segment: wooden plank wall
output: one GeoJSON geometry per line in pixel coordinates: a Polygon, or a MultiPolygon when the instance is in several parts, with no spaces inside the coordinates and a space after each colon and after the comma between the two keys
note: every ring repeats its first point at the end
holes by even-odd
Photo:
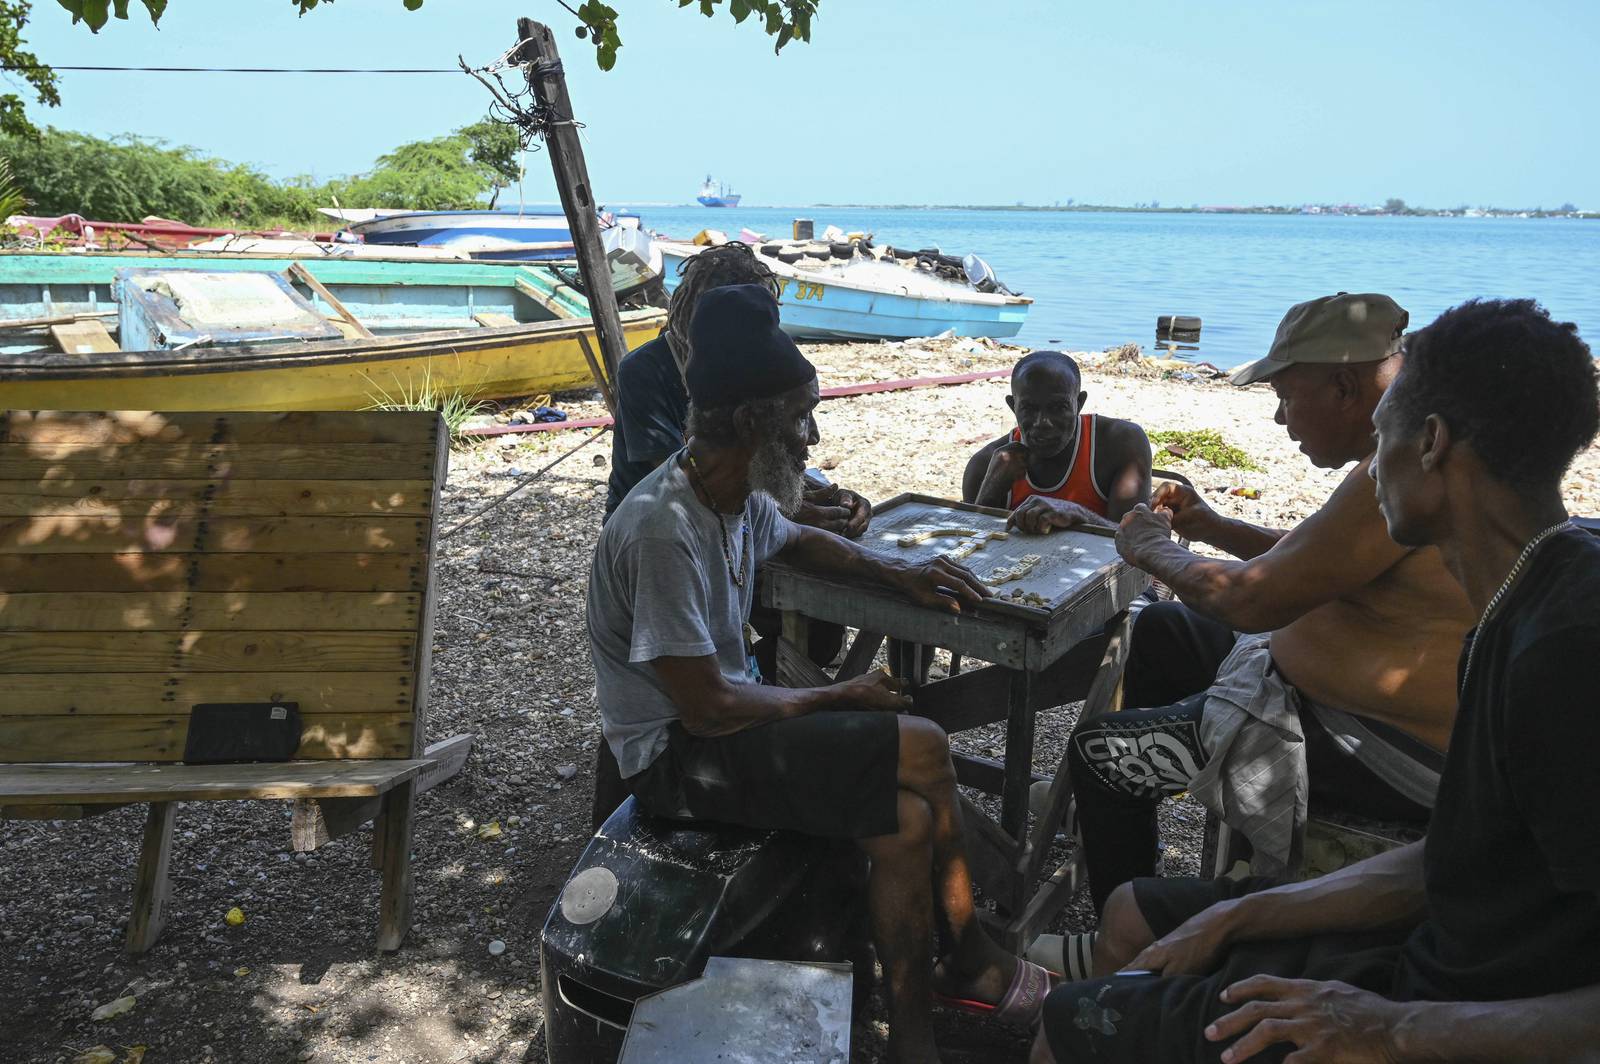
{"type": "Polygon", "coordinates": [[[183,756],[190,707],[205,702],[297,701],[303,720],[302,758],[410,757],[420,744],[430,555],[447,443],[440,418],[431,413],[68,413],[0,412],[0,761],[177,761],[183,756]]]}

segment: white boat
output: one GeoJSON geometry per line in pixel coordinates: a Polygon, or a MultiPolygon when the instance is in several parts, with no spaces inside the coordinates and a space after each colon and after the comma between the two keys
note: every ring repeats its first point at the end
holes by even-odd
{"type": "MultiPolygon", "coordinates": [[[[782,258],[763,253],[763,259],[779,277],[781,328],[795,338],[836,339],[903,339],[933,336],[948,332],[961,336],[1011,337],[1021,331],[1032,299],[1002,291],[980,291],[974,284],[956,282],[890,257],[855,254],[849,259],[820,257],[813,254],[793,255],[785,251],[782,258]]],[[[653,243],[662,255],[664,284],[669,293],[679,281],[678,267],[705,247],[683,242],[657,240],[653,243]]],[[[993,285],[992,270],[971,256],[966,270],[993,285]]]]}

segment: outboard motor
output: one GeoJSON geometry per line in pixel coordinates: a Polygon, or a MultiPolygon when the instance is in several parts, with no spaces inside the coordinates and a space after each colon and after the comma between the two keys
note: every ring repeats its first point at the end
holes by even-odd
{"type": "Polygon", "coordinates": [[[698,977],[711,955],[804,961],[854,961],[858,1002],[871,986],[865,901],[866,859],[853,845],[791,833],[647,817],[630,797],[614,812],[591,841],[551,909],[543,930],[540,958],[547,1052],[550,1064],[612,1064],[617,1059],[636,999],[698,977]]]}

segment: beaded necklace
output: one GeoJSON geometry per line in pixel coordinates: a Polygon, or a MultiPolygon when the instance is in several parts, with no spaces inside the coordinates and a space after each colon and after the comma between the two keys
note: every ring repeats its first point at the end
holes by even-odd
{"type": "Polygon", "coordinates": [[[1458,694],[1463,696],[1470,676],[1476,652],[1483,630],[1501,601],[1509,591],[1522,568],[1537,548],[1550,536],[1574,527],[1569,519],[1551,526],[1536,534],[1524,548],[1505,579],[1491,598],[1473,633],[1467,652],[1467,657],[1458,694]]]}
{"type": "MultiPolygon", "coordinates": [[[[746,580],[740,566],[735,566],[724,517],[719,504],[704,480],[692,451],[687,452],[691,477],[704,495],[717,521],[726,567],[734,586],[742,589],[746,580]]],[[[744,551],[743,558],[748,560],[751,555],[751,533],[747,515],[741,513],[741,525],[744,551]]]]}

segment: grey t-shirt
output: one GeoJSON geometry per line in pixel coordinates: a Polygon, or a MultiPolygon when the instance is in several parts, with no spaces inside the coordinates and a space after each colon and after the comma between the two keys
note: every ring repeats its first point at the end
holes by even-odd
{"type": "Polygon", "coordinates": [[[676,454],[635,486],[604,526],[593,558],[587,596],[587,619],[604,733],[625,779],[646,769],[667,745],[667,726],[681,715],[650,664],[655,658],[715,656],[720,673],[731,683],[752,682],[743,632],[753,602],[755,569],[788,545],[791,527],[768,495],[751,494],[743,516],[715,514],[695,496],[690,478],[676,454]],[[733,584],[717,523],[723,521],[735,568],[744,580],[742,589],[733,584]]]}

